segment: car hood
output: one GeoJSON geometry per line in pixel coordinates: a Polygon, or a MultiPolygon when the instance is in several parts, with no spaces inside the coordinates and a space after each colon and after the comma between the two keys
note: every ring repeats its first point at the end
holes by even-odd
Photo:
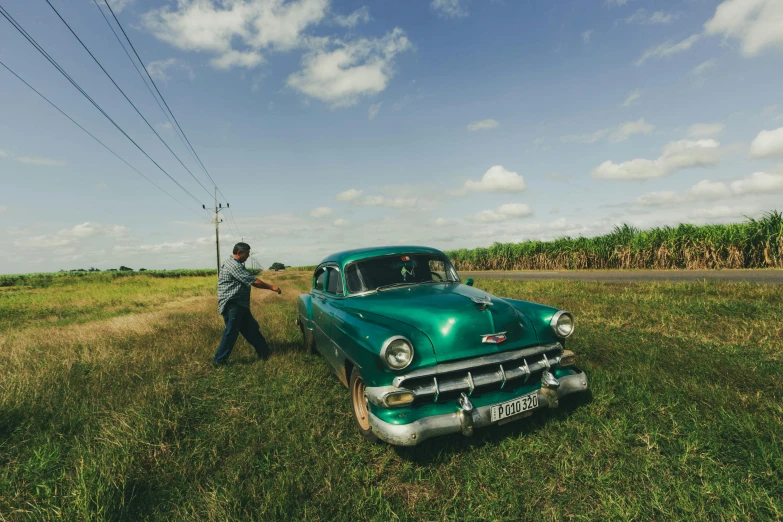
{"type": "Polygon", "coordinates": [[[495,353],[537,344],[538,340],[534,327],[529,319],[506,301],[481,290],[460,284],[428,284],[386,290],[376,293],[353,297],[345,301],[346,308],[356,313],[366,312],[399,321],[417,328],[430,338],[436,359],[440,362],[495,353]],[[487,335],[505,333],[506,339],[497,343],[485,343],[482,338],[487,335]],[[484,305],[481,301],[492,303],[484,305]]]}

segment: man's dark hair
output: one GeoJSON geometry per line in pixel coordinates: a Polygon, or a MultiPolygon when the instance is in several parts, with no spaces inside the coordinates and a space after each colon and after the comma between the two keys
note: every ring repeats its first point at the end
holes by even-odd
{"type": "Polygon", "coordinates": [[[236,243],[233,249],[233,255],[249,252],[251,248],[248,244],[243,242],[238,242],[240,243],[236,243]]]}

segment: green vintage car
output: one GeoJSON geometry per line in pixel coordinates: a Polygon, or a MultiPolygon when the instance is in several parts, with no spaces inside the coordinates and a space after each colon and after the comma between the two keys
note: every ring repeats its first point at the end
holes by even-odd
{"type": "Polygon", "coordinates": [[[472,286],[472,279],[462,283],[447,256],[439,250],[424,247],[395,246],[343,251],[326,257],[315,269],[311,291],[298,297],[298,321],[307,351],[322,354],[349,390],[354,417],[360,433],[367,440],[381,439],[394,445],[413,446],[429,438],[456,432],[471,435],[475,428],[509,422],[532,414],[535,409],[558,407],[561,396],[588,391],[587,375],[575,366],[575,353],[564,349],[566,338],[573,334],[574,320],[569,312],[531,302],[500,298],[472,286]]]}

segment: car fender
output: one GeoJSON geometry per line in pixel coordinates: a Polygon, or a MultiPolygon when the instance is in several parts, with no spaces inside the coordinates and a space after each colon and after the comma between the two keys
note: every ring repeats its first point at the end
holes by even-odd
{"type": "Polygon", "coordinates": [[[510,304],[527,318],[534,327],[540,343],[563,342],[563,340],[557,337],[550,326],[550,322],[554,314],[560,309],[549,306],[521,300],[504,298],[504,300],[510,304]]]}
{"type": "Polygon", "coordinates": [[[362,376],[368,386],[382,386],[391,384],[395,377],[405,372],[405,369],[397,371],[388,368],[380,356],[383,345],[390,337],[402,336],[408,339],[414,347],[414,357],[409,367],[420,368],[435,364],[434,350],[429,337],[415,327],[399,321],[367,312],[340,310],[335,314],[332,325],[332,340],[345,354],[347,360],[361,369],[362,376]]]}
{"type": "Polygon", "coordinates": [[[301,320],[306,328],[312,329],[312,321],[313,317],[312,310],[312,296],[309,294],[300,294],[297,299],[298,319],[301,320]]]}

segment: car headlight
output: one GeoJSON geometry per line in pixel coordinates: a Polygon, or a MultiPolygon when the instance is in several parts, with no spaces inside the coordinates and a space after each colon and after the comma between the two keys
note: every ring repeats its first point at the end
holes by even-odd
{"type": "Polygon", "coordinates": [[[550,322],[550,325],[557,337],[564,338],[568,337],[574,332],[574,321],[573,317],[569,312],[561,310],[554,314],[550,322]]]}
{"type": "Polygon", "coordinates": [[[394,370],[401,370],[408,366],[412,360],[414,352],[412,345],[407,339],[401,336],[395,336],[386,340],[381,351],[381,356],[388,367],[394,370]]]}

